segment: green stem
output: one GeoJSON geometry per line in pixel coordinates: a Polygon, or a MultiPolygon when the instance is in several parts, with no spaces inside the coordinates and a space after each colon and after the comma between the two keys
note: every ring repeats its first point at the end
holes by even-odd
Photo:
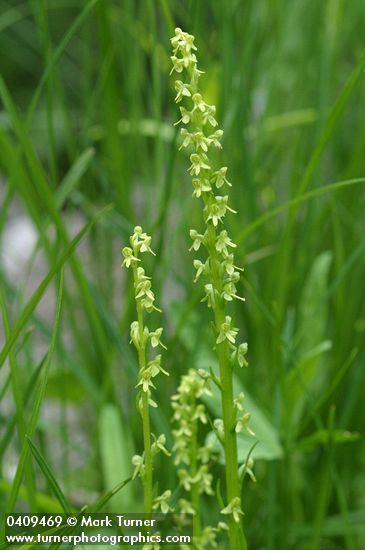
{"type": "MultiPolygon", "coordinates": [[[[199,495],[199,491],[198,484],[196,483],[192,485],[191,492],[191,500],[195,513],[193,520],[193,530],[194,538],[200,536],[201,529],[200,516],[199,495]]],[[[199,421],[195,420],[192,426],[191,445],[191,451],[190,455],[191,465],[191,477],[194,478],[197,473],[197,444],[198,446],[197,435],[198,422],[199,421]]],[[[194,404],[195,406],[195,399],[194,404]]]]}
{"type": "MultiPolygon", "coordinates": [[[[144,452],[144,464],[145,468],[144,475],[142,479],[144,492],[144,514],[152,514],[153,486],[153,470],[151,448],[151,440],[150,419],[149,412],[148,393],[142,390],[141,411],[143,432],[144,452]]],[[[136,302],[138,319],[139,335],[138,357],[139,367],[139,372],[142,372],[146,367],[146,343],[144,334],[143,311],[142,305],[138,301],[136,302]]],[[[133,274],[135,285],[137,281],[137,269],[134,265],[133,270],[133,274]]]]}
{"type": "MultiPolygon", "coordinates": [[[[236,423],[236,413],[233,400],[233,380],[232,369],[227,342],[225,339],[222,343],[216,345],[220,373],[222,410],[224,429],[224,449],[226,469],[225,467],[227,499],[229,504],[235,497],[241,497],[240,484],[238,472],[238,463],[237,442],[235,429],[236,423]]],[[[223,289],[219,269],[220,262],[215,248],[216,236],[216,232],[213,224],[208,224],[208,232],[209,238],[208,249],[211,261],[211,279],[213,287],[221,295],[223,289]]],[[[242,526],[234,521],[232,515],[230,515],[228,524],[229,528],[229,534],[230,548],[238,550],[246,550],[247,545],[242,526]]],[[[225,320],[225,307],[220,297],[217,297],[214,308],[213,306],[216,332],[218,334],[221,326],[225,320]]]]}
{"type": "Polygon", "coordinates": [[[142,401],[142,420],[143,428],[145,473],[143,478],[144,494],[144,512],[148,514],[152,513],[152,503],[153,475],[152,477],[153,471],[151,449],[150,424],[149,411],[148,396],[146,392],[143,392],[142,401]]]}

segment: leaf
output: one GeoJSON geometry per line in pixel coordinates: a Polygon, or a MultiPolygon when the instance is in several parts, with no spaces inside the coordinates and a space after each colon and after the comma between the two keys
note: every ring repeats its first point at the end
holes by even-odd
{"type": "MultiPolygon", "coordinates": [[[[11,386],[16,409],[15,410],[15,417],[17,425],[18,437],[20,441],[24,440],[26,432],[26,428],[24,408],[24,402],[21,390],[21,376],[18,363],[15,356],[14,348],[9,349],[9,363],[11,378],[11,386]]],[[[26,484],[28,493],[28,501],[30,509],[36,509],[36,502],[34,498],[35,488],[34,474],[33,470],[32,463],[28,462],[25,467],[26,484]]],[[[10,332],[10,325],[8,313],[2,289],[0,284],[0,304],[5,332],[5,336],[8,340],[10,332]]]]}
{"type": "Polygon", "coordinates": [[[365,63],[365,52],[363,51],[360,56],[359,61],[351,73],[344,85],[339,96],[329,114],[325,125],[316,146],[313,151],[304,174],[299,185],[298,195],[300,196],[308,187],[310,183],[321,158],[326,146],[334,132],[342,114],[356,86],[361,80],[363,74],[365,63]]]}
{"type": "MultiPolygon", "coordinates": [[[[31,413],[30,419],[26,430],[28,438],[32,437],[36,429],[42,402],[44,397],[51,361],[53,354],[59,329],[61,317],[61,309],[63,293],[63,270],[61,272],[56,307],[54,325],[50,345],[43,365],[39,377],[39,381],[34,402],[31,413]]],[[[28,459],[29,451],[29,447],[26,440],[22,444],[20,456],[13,483],[8,503],[6,507],[6,512],[9,513],[13,512],[16,502],[26,464],[28,459]]]]}
{"type": "MultiPolygon", "coordinates": [[[[245,395],[244,404],[245,409],[251,414],[250,427],[255,434],[255,437],[241,432],[237,434],[238,457],[240,464],[244,463],[249,452],[253,445],[257,442],[251,456],[255,460],[274,460],[283,457],[283,450],[280,443],[279,434],[277,430],[267,418],[263,411],[250,395],[246,391],[237,376],[234,376],[233,383],[235,397],[242,392],[245,395]]],[[[211,389],[214,396],[205,396],[204,401],[208,409],[212,412],[215,417],[222,418],[221,394],[219,389],[214,384],[211,389]]],[[[217,375],[218,367],[215,357],[211,354],[210,359],[207,359],[209,366],[207,366],[207,362],[200,359],[197,368],[204,368],[208,371],[210,366],[217,375]]],[[[218,450],[218,444],[221,451],[221,460],[224,461],[224,456],[222,447],[219,443],[214,433],[212,431],[208,438],[214,442],[218,450]]]]}
{"type": "MultiPolygon", "coordinates": [[[[88,506],[84,506],[80,512],[77,516],[77,519],[85,515],[94,514],[98,512],[108,503],[110,499],[116,495],[126,486],[132,481],[132,477],[130,477],[120,483],[105,494],[100,497],[93,505],[88,506]]],[[[79,521],[76,526],[66,528],[62,533],[69,535],[73,533],[78,529],[79,521]]],[[[52,546],[53,550],[57,550],[62,544],[53,544],[52,546]]],[[[24,550],[28,547],[25,545],[19,550],[24,550]]],[[[50,533],[54,528],[50,530],[43,533],[45,534],[50,533]]]]}
{"type": "MultiPolygon", "coordinates": [[[[114,404],[108,403],[102,406],[99,419],[99,440],[104,486],[108,490],[120,483],[120,480],[131,474],[132,470],[132,465],[131,460],[133,453],[132,443],[129,430],[125,429],[122,423],[120,414],[117,408],[114,404]]],[[[127,490],[117,494],[113,497],[112,507],[116,512],[131,509],[132,495],[131,487],[127,490]]]]}
{"type": "MultiPolygon", "coordinates": [[[[132,477],[130,477],[120,483],[105,494],[98,498],[95,503],[89,506],[87,505],[83,507],[81,511],[77,514],[77,518],[80,518],[86,514],[94,514],[100,511],[109,501],[112,498],[116,495],[126,486],[132,481],[132,477]]],[[[37,493],[36,497],[43,509],[49,513],[59,513],[60,511],[58,502],[45,495],[37,493]]],[[[63,528],[61,533],[64,535],[71,535],[79,528],[79,522],[75,526],[63,528]]],[[[44,531],[44,535],[55,533],[58,528],[52,527],[51,529],[44,531]]],[[[2,491],[4,486],[10,485],[0,480],[0,491],[2,491]]],[[[61,545],[61,544],[56,543],[52,545],[53,550],[57,550],[61,545]]],[[[32,546],[27,545],[22,545],[19,550],[26,550],[32,546]]],[[[24,492],[24,488],[21,488],[21,497],[24,492]]],[[[2,548],[1,544],[0,548],[2,548]]]]}
{"type": "Polygon", "coordinates": [[[314,262],[304,287],[299,307],[298,320],[298,328],[296,336],[298,343],[296,351],[297,364],[287,375],[287,395],[290,400],[290,417],[292,426],[297,425],[303,413],[304,407],[309,395],[313,394],[323,383],[325,379],[325,373],[322,359],[323,353],[330,349],[332,343],[324,339],[328,315],[328,299],[327,292],[329,271],[333,255],[329,252],[324,252],[318,256],[314,262]]]}
{"type": "MultiPolygon", "coordinates": [[[[34,494],[39,512],[53,513],[55,514],[62,513],[63,509],[60,505],[58,501],[52,497],[43,493],[37,492],[34,494]]],[[[12,483],[0,479],[0,493],[9,494],[12,489],[12,483]]],[[[26,488],[24,485],[21,485],[19,489],[18,497],[25,502],[29,501],[28,500],[26,488]]]]}
{"type": "Polygon", "coordinates": [[[109,501],[109,500],[116,495],[126,486],[132,481],[132,477],[129,477],[118,484],[106,493],[99,498],[94,504],[87,508],[88,513],[95,513],[102,509],[109,501]]]}
{"type": "MultiPolygon", "coordinates": [[[[3,459],[3,455],[7,448],[10,442],[13,435],[14,430],[16,426],[16,416],[14,415],[8,422],[7,428],[5,432],[4,432],[0,441],[0,464],[3,459]]],[[[24,406],[28,405],[29,400],[33,395],[33,394],[37,380],[42,368],[43,359],[33,372],[27,384],[22,396],[23,398],[24,406]]]]}
{"type": "Polygon", "coordinates": [[[266,212],[244,227],[235,235],[234,240],[235,244],[240,244],[250,234],[267,221],[284,211],[289,210],[295,206],[327,193],[348,187],[361,183],[365,183],[365,178],[356,178],[353,179],[337,182],[324,186],[318,188],[298,196],[266,212]]]}
{"type": "Polygon", "coordinates": [[[92,148],[87,148],[77,159],[71,167],[63,179],[59,187],[56,192],[55,197],[55,202],[58,209],[61,209],[64,204],[66,200],[75,188],[80,181],[82,176],[87,170],[95,154],[95,150],[92,148]]]}
{"type": "Polygon", "coordinates": [[[84,227],[66,247],[63,253],[57,261],[53,265],[51,269],[41,282],[25,307],[17,322],[15,323],[10,335],[0,353],[0,368],[4,363],[6,358],[11,348],[14,344],[23,328],[33,312],[38,303],[41,299],[46,289],[55,275],[74,251],[83,238],[99,220],[104,215],[112,208],[110,205],[103,209],[90,220],[84,227]]]}
{"type": "Polygon", "coordinates": [[[30,438],[26,437],[28,443],[31,451],[38,464],[49,484],[56,498],[62,507],[65,513],[71,513],[72,511],[50,467],[45,459],[32,442],[30,438]]]}
{"type": "Polygon", "coordinates": [[[332,253],[327,251],[322,253],[315,259],[304,288],[300,304],[299,312],[300,318],[300,331],[301,335],[300,348],[300,353],[306,353],[320,343],[323,339],[325,327],[327,319],[327,307],[326,294],[329,270],[332,259],[332,253]]]}
{"type": "Polygon", "coordinates": [[[278,431],[274,426],[267,418],[263,411],[242,387],[238,388],[238,381],[234,380],[234,386],[236,395],[243,391],[245,398],[245,406],[247,410],[251,415],[250,422],[250,427],[255,435],[254,437],[241,432],[237,434],[237,441],[239,462],[243,463],[256,440],[257,444],[253,450],[251,455],[254,460],[262,459],[263,460],[275,460],[281,458],[283,454],[278,431]]]}
{"type": "Polygon", "coordinates": [[[71,40],[78,30],[86,17],[99,0],[89,0],[74,20],[63,36],[59,43],[55,48],[43,73],[34,94],[29,108],[27,114],[27,126],[28,128],[34,112],[36,107],[41,96],[42,91],[52,73],[54,68],[71,40]]]}
{"type": "MultiPolygon", "coordinates": [[[[238,455],[240,463],[245,462],[247,456],[254,443],[258,442],[251,455],[254,460],[273,460],[281,458],[283,454],[278,432],[252,397],[249,396],[238,377],[234,375],[234,395],[236,396],[243,392],[245,396],[245,404],[247,411],[251,413],[250,426],[256,437],[241,432],[237,434],[238,455]]],[[[179,337],[188,350],[194,348],[195,354],[193,358],[195,368],[211,371],[215,377],[219,372],[217,358],[210,350],[204,339],[203,328],[199,326],[199,319],[195,312],[188,314],[190,322],[186,322],[179,331],[179,337]]],[[[204,402],[215,418],[222,418],[221,395],[220,391],[216,385],[212,384],[212,390],[213,396],[204,396],[204,402]]],[[[221,460],[224,461],[224,455],[222,447],[213,431],[212,432],[207,436],[221,453],[221,460]]],[[[172,313],[177,325],[181,312],[181,306],[175,304],[172,313]]]]}
{"type": "MultiPolygon", "coordinates": [[[[30,139],[26,124],[21,118],[14,100],[3,79],[0,74],[0,96],[11,119],[14,130],[24,155],[30,173],[31,189],[24,188],[24,181],[20,182],[22,191],[26,196],[37,222],[38,229],[42,229],[43,224],[39,225],[40,221],[39,211],[47,212],[58,231],[59,236],[65,247],[69,246],[70,242],[68,230],[56,205],[54,194],[49,186],[48,177],[34,149],[34,145],[30,139]]],[[[108,345],[103,328],[95,311],[89,288],[89,283],[84,271],[84,267],[76,255],[70,258],[70,263],[75,280],[79,288],[86,314],[92,330],[96,348],[100,356],[99,360],[104,363],[108,361],[109,357],[108,345]]]]}
{"type": "MultiPolygon", "coordinates": [[[[251,413],[250,426],[254,433],[254,436],[241,432],[237,434],[237,442],[238,458],[239,464],[243,464],[254,444],[257,443],[250,456],[255,460],[273,460],[280,459],[283,455],[283,450],[280,443],[278,432],[275,427],[271,424],[262,411],[248,394],[244,391],[246,409],[251,413]]],[[[208,409],[212,410],[217,417],[222,417],[220,398],[220,391],[214,387],[213,392],[213,397],[205,397],[204,401],[208,409]]],[[[224,464],[224,451],[214,432],[210,432],[207,437],[207,441],[213,443],[216,450],[220,452],[220,461],[224,464]]],[[[235,384],[236,389],[235,394],[243,390],[242,385],[238,390],[238,384],[235,384]]]]}

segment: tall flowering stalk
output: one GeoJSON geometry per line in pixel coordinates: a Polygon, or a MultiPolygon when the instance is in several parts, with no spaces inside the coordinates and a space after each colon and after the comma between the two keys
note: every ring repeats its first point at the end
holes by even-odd
{"type": "Polygon", "coordinates": [[[235,362],[241,367],[247,365],[245,358],[247,343],[236,344],[238,331],[227,311],[227,305],[235,299],[244,300],[236,293],[236,286],[240,278],[239,268],[234,265],[233,249],[237,247],[223,227],[224,218],[227,212],[236,213],[228,204],[228,195],[221,191],[232,185],[227,181],[227,167],[213,168],[209,156],[212,147],[221,149],[222,130],[217,128],[217,122],[215,118],[216,107],[206,103],[199,90],[199,79],[202,72],[198,69],[193,36],[177,28],[171,41],[173,49],[172,61],[173,65],[172,71],[185,77],[184,82],[179,76],[175,82],[176,97],[175,102],[180,104],[182,147],[191,149],[189,170],[194,188],[193,197],[201,200],[203,204],[205,231],[201,233],[194,229],[189,230],[193,242],[191,249],[198,252],[203,246],[207,252],[204,261],[195,258],[196,281],[202,276],[205,280],[203,301],[212,309],[214,317],[215,347],[219,364],[219,377],[216,382],[220,389],[221,395],[223,420],[215,422],[217,436],[223,444],[225,456],[226,489],[227,503],[221,512],[228,518],[230,549],[243,549],[247,548],[241,520],[243,513],[241,507],[241,482],[238,463],[236,432],[247,425],[249,414],[242,414],[242,403],[233,397],[233,369],[235,362]]]}
{"type": "Polygon", "coordinates": [[[171,454],[165,448],[166,439],[163,434],[156,438],[151,432],[149,408],[158,406],[151,398],[151,389],[156,389],[153,380],[159,373],[169,374],[161,367],[161,354],[150,357],[150,350],[160,346],[164,347],[161,341],[162,327],[151,332],[145,323],[145,314],[150,313],[154,310],[161,311],[154,305],[155,297],[151,287],[151,278],[146,275],[141,263],[140,254],[148,252],[153,254],[151,247],[151,237],[144,233],[140,226],[135,226],[133,234],[130,238],[130,247],[123,247],[122,252],[124,259],[122,265],[133,270],[134,291],[137,314],[137,320],[132,322],[130,331],[131,341],[134,345],[138,353],[139,373],[137,387],[139,391],[137,401],[142,420],[144,450],[143,455],[133,455],[132,462],[135,467],[133,477],[139,476],[142,480],[144,492],[144,513],[149,514],[160,507],[163,512],[169,511],[168,500],[172,492],[167,491],[154,499],[153,486],[153,458],[160,451],[167,455],[171,454]]]}

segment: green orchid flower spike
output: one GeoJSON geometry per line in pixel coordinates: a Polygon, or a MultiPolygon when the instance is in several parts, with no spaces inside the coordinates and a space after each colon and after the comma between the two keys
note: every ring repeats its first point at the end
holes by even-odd
{"type": "Polygon", "coordinates": [[[199,445],[199,432],[202,426],[208,424],[208,417],[205,406],[200,400],[203,396],[212,396],[210,388],[211,381],[204,371],[197,371],[190,368],[187,373],[182,376],[176,394],[172,396],[172,403],[174,428],[172,432],[174,439],[174,462],[177,467],[177,472],[180,487],[185,492],[184,496],[177,501],[177,509],[182,513],[193,514],[194,549],[203,550],[217,547],[216,538],[221,531],[228,526],[222,521],[217,527],[207,526],[202,526],[200,501],[202,497],[206,498],[215,494],[212,487],[213,477],[209,470],[215,459],[213,445],[209,444],[199,445]]]}
{"type": "MultiPolygon", "coordinates": [[[[193,261],[197,272],[195,279],[204,278],[204,289],[205,295],[203,299],[212,310],[214,318],[215,348],[218,359],[220,375],[219,384],[221,395],[223,419],[219,419],[220,432],[216,432],[224,447],[225,459],[226,494],[226,505],[220,512],[226,516],[228,523],[230,548],[237,550],[247,549],[247,545],[243,530],[241,502],[241,488],[237,450],[236,433],[247,427],[249,415],[243,415],[234,399],[233,390],[233,365],[240,367],[247,365],[244,356],[247,350],[247,344],[236,344],[238,334],[231,317],[227,312],[227,307],[234,299],[243,300],[237,293],[237,287],[240,277],[240,271],[234,264],[233,252],[236,247],[223,225],[226,215],[235,212],[229,205],[229,197],[227,192],[231,185],[227,178],[227,167],[213,167],[211,159],[211,148],[220,150],[223,131],[217,128],[216,106],[207,104],[199,88],[199,80],[202,74],[197,65],[196,48],[193,36],[176,27],[175,34],[171,40],[173,51],[171,59],[173,64],[172,73],[176,72],[179,76],[175,83],[176,96],[175,100],[180,109],[181,117],[178,123],[185,125],[181,130],[182,141],[181,148],[188,148],[190,161],[189,172],[191,176],[194,189],[192,196],[202,201],[204,231],[190,229],[190,236],[193,242],[190,250],[197,252],[205,249],[206,258],[193,261]]],[[[185,487],[189,481],[184,477],[185,487]]]]}
{"type": "Polygon", "coordinates": [[[171,492],[166,491],[160,496],[153,498],[153,460],[156,454],[160,452],[170,456],[164,445],[166,440],[164,433],[157,437],[151,433],[149,407],[157,407],[151,396],[151,391],[156,388],[153,380],[161,373],[168,376],[167,372],[161,366],[161,354],[150,357],[151,350],[160,347],[165,348],[161,341],[163,329],[158,328],[151,332],[145,323],[145,315],[155,310],[160,311],[155,305],[155,298],[152,288],[151,278],[146,275],[141,263],[140,255],[144,253],[154,254],[151,248],[151,238],[138,225],[130,239],[130,246],[122,248],[123,261],[122,266],[132,269],[133,274],[134,290],[137,315],[137,320],[131,323],[130,332],[130,338],[138,353],[139,373],[136,387],[139,391],[137,401],[142,420],[144,448],[143,456],[133,455],[132,462],[134,469],[133,478],[140,477],[143,483],[144,497],[144,513],[150,514],[159,507],[164,513],[169,507],[167,502],[171,492]]]}

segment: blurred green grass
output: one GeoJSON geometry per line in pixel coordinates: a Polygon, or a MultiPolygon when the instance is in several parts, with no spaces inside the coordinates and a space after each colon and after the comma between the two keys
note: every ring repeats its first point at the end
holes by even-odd
{"type": "MultiPolygon", "coordinates": [[[[246,270],[243,284],[246,303],[236,305],[235,314],[248,341],[250,366],[240,380],[265,424],[256,462],[257,485],[247,484],[244,494],[246,531],[251,548],[358,549],[364,539],[365,479],[364,415],[363,411],[365,310],[364,169],[365,147],[364,11],[361,0],[340,0],[194,1],[2,0],[0,7],[0,66],[1,288],[4,334],[8,343],[1,357],[1,454],[0,509],[9,509],[17,497],[12,481],[21,456],[26,456],[24,475],[15,509],[50,510],[59,506],[54,482],[40,465],[47,463],[71,508],[93,503],[107,488],[129,477],[129,455],[141,447],[141,435],[135,405],[136,362],[128,343],[128,326],[133,317],[131,288],[120,269],[120,250],[136,222],[152,232],[157,258],[151,266],[158,302],[162,304],[168,336],[165,364],[170,376],[159,396],[160,406],[152,418],[156,432],[164,431],[169,441],[169,399],[186,367],[209,363],[209,317],[199,303],[201,293],[193,284],[192,258],[189,252],[188,228],[200,226],[200,213],[192,200],[186,160],[176,154],[178,139],[173,124],[177,119],[169,70],[170,37],[176,24],[196,36],[206,97],[218,106],[218,117],[225,132],[222,155],[232,182],[232,202],[239,215],[229,219],[232,233],[240,239],[238,258],[246,270]],[[12,244],[8,228],[24,215],[35,227],[36,250],[23,249],[16,276],[6,267],[12,244]],[[61,266],[65,272],[59,333],[52,350],[55,298],[48,284],[58,286],[61,266]],[[28,433],[41,457],[31,459],[24,433],[28,433]],[[97,213],[111,203],[114,207],[96,219],[97,213]],[[39,403],[42,413],[31,431],[39,403]],[[32,294],[43,276],[47,282],[32,294]],[[45,395],[39,389],[47,376],[45,395]],[[80,238],[83,243],[70,255],[80,238]]],[[[141,496],[136,485],[129,485],[108,503],[140,509],[141,496]]],[[[175,485],[174,472],[167,460],[157,466],[161,490],[175,485]]]]}

